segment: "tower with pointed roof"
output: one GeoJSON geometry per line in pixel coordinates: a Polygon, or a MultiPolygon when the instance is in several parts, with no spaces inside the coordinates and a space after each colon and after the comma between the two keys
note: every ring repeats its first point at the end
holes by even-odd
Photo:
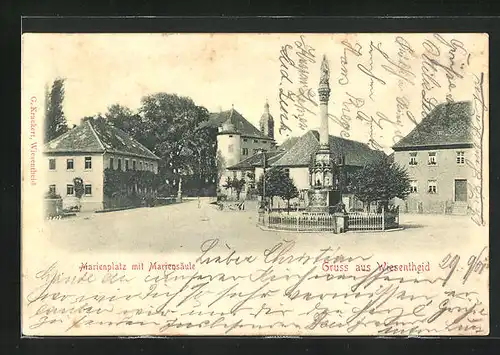
{"type": "MultiPolygon", "coordinates": [[[[235,122],[233,122],[236,113],[233,106],[230,111],[223,113],[226,115],[225,119],[219,127],[219,131],[217,137],[217,148],[219,153],[219,157],[223,159],[217,163],[223,166],[223,168],[236,164],[241,160],[241,133],[236,128],[235,122]]],[[[219,181],[219,186],[225,182],[223,181],[219,181]]],[[[225,180],[225,176],[221,176],[221,180],[225,180]]]]}
{"type": "Polygon", "coordinates": [[[263,135],[268,137],[272,139],[274,139],[274,120],[271,114],[270,113],[269,104],[267,100],[264,106],[264,111],[261,117],[259,122],[260,130],[263,135]]]}
{"type": "MultiPolygon", "coordinates": [[[[266,121],[272,123],[264,128],[267,134],[263,134],[262,131],[251,123],[240,113],[233,107],[229,110],[210,113],[210,119],[204,124],[209,127],[217,128],[217,156],[219,175],[218,187],[222,193],[230,193],[230,189],[226,192],[223,187],[227,177],[240,179],[247,177],[241,172],[227,169],[253,156],[262,151],[270,151],[275,150],[276,143],[273,138],[274,124],[272,117],[266,115],[266,121]]],[[[265,107],[265,114],[270,111],[265,107]]],[[[247,187],[251,185],[249,180],[247,187]]],[[[242,196],[246,195],[243,191],[242,196]]]]}

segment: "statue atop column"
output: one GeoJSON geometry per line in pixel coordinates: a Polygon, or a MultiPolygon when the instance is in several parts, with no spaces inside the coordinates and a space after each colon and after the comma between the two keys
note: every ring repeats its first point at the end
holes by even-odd
{"type": "Polygon", "coordinates": [[[323,84],[329,85],[329,78],[330,77],[329,64],[325,54],[323,56],[320,69],[320,85],[323,84]]]}
{"type": "Polygon", "coordinates": [[[330,73],[328,59],[327,61],[326,55],[323,55],[323,58],[321,63],[320,72],[320,79],[319,86],[318,90],[320,98],[320,101],[325,102],[327,102],[329,98],[330,90],[329,83],[330,73]]]}

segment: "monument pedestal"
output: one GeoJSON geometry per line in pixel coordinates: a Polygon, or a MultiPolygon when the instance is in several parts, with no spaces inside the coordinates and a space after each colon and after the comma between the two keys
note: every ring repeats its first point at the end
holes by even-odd
{"type": "Polygon", "coordinates": [[[307,212],[316,212],[333,213],[332,208],[340,202],[340,196],[339,192],[334,190],[325,188],[319,189],[310,189],[308,192],[308,202],[307,212]]]}

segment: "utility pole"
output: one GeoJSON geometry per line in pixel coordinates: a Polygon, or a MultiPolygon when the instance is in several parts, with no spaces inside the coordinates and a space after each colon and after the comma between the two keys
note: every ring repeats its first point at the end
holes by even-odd
{"type": "Polygon", "coordinates": [[[265,210],[267,209],[265,197],[266,197],[266,160],[265,151],[262,149],[260,149],[260,153],[262,154],[263,174],[263,188],[262,201],[265,210]]]}

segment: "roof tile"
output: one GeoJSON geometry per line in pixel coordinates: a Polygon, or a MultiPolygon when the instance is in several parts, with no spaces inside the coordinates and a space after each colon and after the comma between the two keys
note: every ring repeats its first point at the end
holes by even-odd
{"type": "Polygon", "coordinates": [[[468,144],[472,143],[471,130],[471,120],[473,112],[472,103],[469,101],[461,101],[463,102],[444,103],[437,106],[405,137],[392,147],[396,150],[402,150],[405,148],[415,148],[421,146],[425,146],[455,144],[468,144]]]}
{"type": "Polygon", "coordinates": [[[72,129],[64,134],[45,144],[44,149],[44,153],[101,153],[108,152],[154,159],[159,159],[156,155],[140,143],[131,137],[125,132],[113,126],[103,119],[87,119],[78,126],[72,129]]]}
{"type": "Polygon", "coordinates": [[[268,139],[270,138],[264,135],[253,125],[237,111],[234,109],[229,110],[216,113],[210,113],[209,121],[204,125],[212,127],[220,127],[225,122],[229,119],[234,126],[237,132],[243,135],[260,138],[261,139],[268,139]]]}
{"type": "MultiPolygon", "coordinates": [[[[367,144],[329,135],[330,150],[334,159],[338,158],[343,153],[346,165],[357,166],[363,166],[385,155],[383,152],[371,149],[367,144]]],[[[318,131],[309,131],[297,140],[297,141],[285,154],[272,165],[275,166],[309,166],[312,156],[320,149],[319,135],[318,131]]]]}

